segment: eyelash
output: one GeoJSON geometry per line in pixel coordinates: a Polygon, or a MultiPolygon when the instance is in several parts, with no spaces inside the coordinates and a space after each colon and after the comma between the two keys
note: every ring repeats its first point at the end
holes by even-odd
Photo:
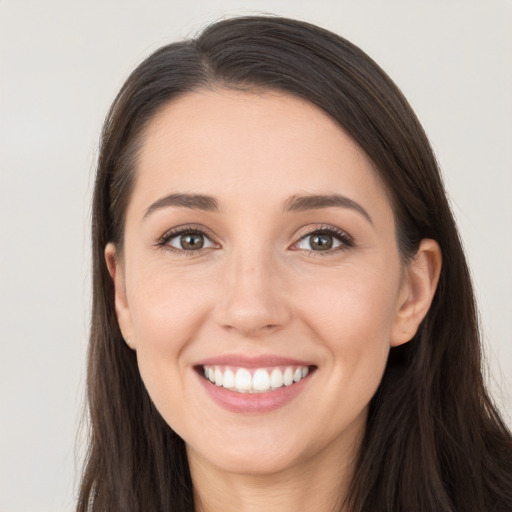
{"type": "Polygon", "coordinates": [[[185,234],[193,234],[202,236],[209,240],[214,244],[218,245],[214,240],[214,238],[206,229],[195,226],[180,226],[182,227],[174,228],[168,231],[157,241],[156,246],[160,248],[163,248],[179,255],[190,256],[196,255],[203,250],[194,250],[178,249],[168,244],[173,239],[185,234]]]}
{"type": "MultiPolygon", "coordinates": [[[[353,239],[349,234],[342,230],[333,226],[325,225],[300,233],[298,240],[292,245],[296,245],[303,240],[314,235],[324,235],[331,236],[339,241],[340,245],[337,247],[323,251],[316,251],[303,249],[308,255],[319,256],[323,256],[348,250],[355,245],[353,239]]],[[[169,245],[170,240],[185,234],[193,234],[202,236],[209,240],[214,244],[218,245],[213,236],[208,231],[203,228],[195,226],[181,226],[183,227],[174,228],[168,231],[157,241],[156,246],[184,256],[193,256],[203,251],[202,249],[194,250],[179,249],[169,245]]],[[[292,249],[296,251],[301,249],[292,249]]]]}
{"type": "MultiPolygon", "coordinates": [[[[352,237],[344,231],[336,227],[328,225],[323,225],[299,234],[299,239],[292,245],[296,245],[303,240],[314,235],[325,235],[330,236],[339,241],[340,245],[334,248],[321,251],[303,249],[310,255],[315,256],[324,256],[331,255],[334,253],[346,251],[355,245],[352,237]]],[[[300,250],[299,248],[294,250],[300,250]]]]}

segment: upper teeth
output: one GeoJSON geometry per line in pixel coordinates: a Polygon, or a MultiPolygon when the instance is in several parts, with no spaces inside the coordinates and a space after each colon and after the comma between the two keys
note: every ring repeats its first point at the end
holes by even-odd
{"type": "Polygon", "coordinates": [[[213,365],[205,365],[203,368],[205,378],[217,385],[237,392],[248,393],[253,393],[264,392],[274,390],[284,386],[289,386],[299,381],[308,375],[309,370],[309,366],[294,366],[250,369],[242,368],[235,368],[213,365]]]}

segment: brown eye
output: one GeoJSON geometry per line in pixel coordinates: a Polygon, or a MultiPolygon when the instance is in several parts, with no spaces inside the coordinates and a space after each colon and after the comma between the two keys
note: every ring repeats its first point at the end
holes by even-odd
{"type": "Polygon", "coordinates": [[[172,237],[166,244],[178,250],[191,251],[198,251],[204,248],[213,247],[214,245],[209,238],[205,235],[199,232],[192,232],[183,232],[172,237]]]}
{"type": "Polygon", "coordinates": [[[201,249],[204,245],[204,236],[197,234],[184,234],[179,237],[180,241],[181,248],[185,250],[194,250],[201,249]]]}
{"type": "Polygon", "coordinates": [[[322,251],[331,249],[334,244],[333,236],[325,234],[316,234],[318,235],[313,235],[309,237],[310,239],[309,244],[312,250],[322,251]]]}
{"type": "Polygon", "coordinates": [[[351,247],[353,243],[350,237],[345,233],[340,230],[330,229],[324,229],[315,231],[301,238],[293,247],[295,249],[299,249],[314,252],[333,252],[338,249],[343,249],[351,247]]]}

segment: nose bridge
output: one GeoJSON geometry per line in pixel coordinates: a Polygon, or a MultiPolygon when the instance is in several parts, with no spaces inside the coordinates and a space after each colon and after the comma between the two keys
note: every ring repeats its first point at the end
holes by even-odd
{"type": "Polygon", "coordinates": [[[282,292],[282,277],[279,271],[279,265],[271,248],[267,246],[257,248],[249,247],[233,249],[226,263],[222,289],[222,296],[218,309],[218,321],[223,327],[237,330],[245,336],[255,336],[261,333],[279,329],[288,321],[290,316],[289,307],[282,292]]]}

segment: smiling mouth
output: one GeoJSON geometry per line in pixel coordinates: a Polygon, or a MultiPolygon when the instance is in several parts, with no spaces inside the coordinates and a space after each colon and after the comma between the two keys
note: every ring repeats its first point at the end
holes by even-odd
{"type": "Polygon", "coordinates": [[[295,365],[291,366],[278,366],[267,368],[251,368],[235,367],[216,365],[202,365],[197,368],[199,373],[207,380],[216,385],[237,393],[265,393],[275,391],[282,388],[292,386],[297,383],[306,378],[316,367],[295,365]]]}

